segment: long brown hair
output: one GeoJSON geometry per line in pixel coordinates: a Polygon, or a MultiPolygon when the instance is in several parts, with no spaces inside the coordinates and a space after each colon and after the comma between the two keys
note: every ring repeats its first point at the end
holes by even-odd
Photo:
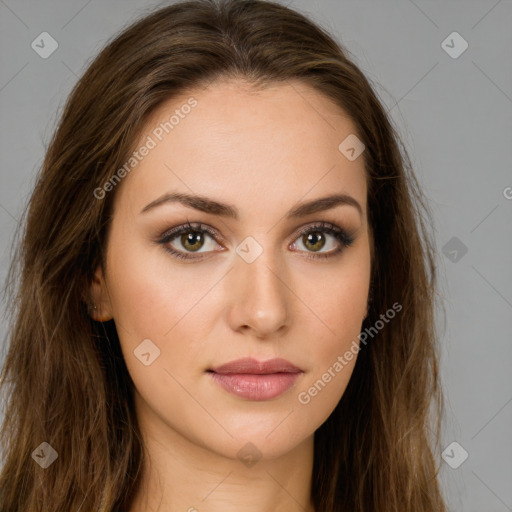
{"type": "Polygon", "coordinates": [[[208,84],[221,77],[241,78],[257,86],[298,79],[334,101],[350,116],[366,148],[363,154],[367,176],[369,218],[375,253],[372,269],[373,297],[362,330],[370,329],[395,302],[403,307],[398,315],[384,325],[359,354],[349,385],[334,412],[315,433],[313,497],[316,512],[442,512],[446,510],[438,480],[439,445],[443,400],[439,381],[437,336],[434,326],[436,274],[433,234],[429,231],[431,214],[412,169],[408,155],[368,80],[331,35],[299,12],[267,0],[189,0],[162,8],[128,27],[97,56],[72,91],[47,153],[23,219],[24,230],[6,284],[10,307],[9,349],[1,377],[5,401],[5,418],[1,432],[4,461],[0,479],[0,512],[126,511],[139,484],[144,461],[142,440],[133,408],[133,383],[124,363],[114,322],[94,322],[87,313],[87,292],[95,267],[103,261],[115,189],[98,200],[96,192],[126,161],[151,112],[164,101],[190,88],[208,84]],[[58,453],[58,460],[45,469],[36,463],[32,453],[45,441],[58,453]]]}

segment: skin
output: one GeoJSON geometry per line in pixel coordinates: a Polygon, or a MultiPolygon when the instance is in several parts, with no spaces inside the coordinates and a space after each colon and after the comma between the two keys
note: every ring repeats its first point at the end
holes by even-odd
{"type": "Polygon", "coordinates": [[[298,400],[355,341],[366,314],[370,277],[371,240],[367,219],[367,192],[363,157],[350,161],[337,149],[342,140],[356,131],[349,117],[329,100],[301,82],[279,83],[257,93],[243,81],[225,80],[169,100],[154,112],[139,140],[142,145],[151,131],[193,96],[199,104],[117,185],[112,225],[108,240],[105,273],[99,266],[90,290],[98,321],[114,318],[128,369],[136,387],[136,412],[147,450],[147,464],[140,489],[129,512],[156,511],[208,511],[289,512],[314,510],[310,499],[314,433],[328,417],[344,393],[356,361],[356,356],[306,405],[298,400]],[[261,361],[280,356],[304,370],[292,388],[277,398],[256,402],[232,395],[216,384],[205,370],[242,357],[253,357],[261,361]],[[167,191],[200,194],[237,207],[240,220],[205,213],[178,203],[167,203],[141,214],[143,208],[167,191]],[[186,254],[205,258],[185,262],[175,258],[154,241],[168,229],[188,222],[209,225],[223,237],[216,240],[206,233],[202,241],[184,247],[180,235],[166,245],[186,254]],[[285,214],[299,203],[335,193],[347,193],[361,204],[362,216],[354,206],[342,205],[297,219],[285,219],[285,214]],[[355,235],[352,245],[344,248],[332,234],[314,228],[326,237],[323,244],[298,234],[300,229],[321,221],[333,223],[355,235]],[[133,353],[144,339],[151,339],[161,354],[147,367],[133,353]],[[235,249],[248,237],[254,237],[263,252],[250,264],[235,249]],[[250,441],[262,456],[251,468],[237,457],[238,451],[250,441]],[[342,252],[323,260],[314,254],[333,252],[341,246],[342,252]]]}

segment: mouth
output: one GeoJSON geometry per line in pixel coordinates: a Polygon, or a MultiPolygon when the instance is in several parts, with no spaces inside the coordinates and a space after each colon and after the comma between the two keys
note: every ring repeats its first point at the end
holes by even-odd
{"type": "Polygon", "coordinates": [[[251,358],[245,358],[233,361],[211,369],[207,370],[214,382],[233,395],[250,400],[257,401],[269,400],[278,397],[292,387],[295,382],[304,371],[284,359],[277,358],[261,362],[251,358]]]}

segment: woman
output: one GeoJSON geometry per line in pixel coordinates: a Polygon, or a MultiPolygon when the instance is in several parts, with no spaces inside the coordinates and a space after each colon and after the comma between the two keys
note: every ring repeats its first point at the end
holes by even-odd
{"type": "Polygon", "coordinates": [[[51,143],[27,210],[24,234],[9,279],[13,308],[9,350],[2,375],[6,404],[2,438],[5,462],[0,477],[1,512],[238,510],[267,511],[445,511],[437,477],[439,432],[442,405],[434,324],[435,272],[432,236],[426,230],[428,210],[399,139],[366,78],[329,34],[299,13],[273,2],[254,0],[191,0],[163,8],[129,27],[100,53],[73,90],[51,143]]]}

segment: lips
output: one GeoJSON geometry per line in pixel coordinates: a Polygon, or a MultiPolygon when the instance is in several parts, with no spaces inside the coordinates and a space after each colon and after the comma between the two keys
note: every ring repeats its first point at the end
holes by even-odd
{"type": "Polygon", "coordinates": [[[231,394],[245,399],[257,401],[268,400],[279,396],[292,387],[295,382],[303,372],[300,368],[283,359],[277,358],[262,362],[251,358],[245,358],[236,360],[214,368],[208,371],[213,381],[231,394]]]}
{"type": "Polygon", "coordinates": [[[212,371],[218,374],[250,374],[259,375],[281,373],[300,373],[302,370],[284,359],[277,358],[261,362],[251,358],[244,358],[229,362],[220,366],[213,368],[212,371]]]}

